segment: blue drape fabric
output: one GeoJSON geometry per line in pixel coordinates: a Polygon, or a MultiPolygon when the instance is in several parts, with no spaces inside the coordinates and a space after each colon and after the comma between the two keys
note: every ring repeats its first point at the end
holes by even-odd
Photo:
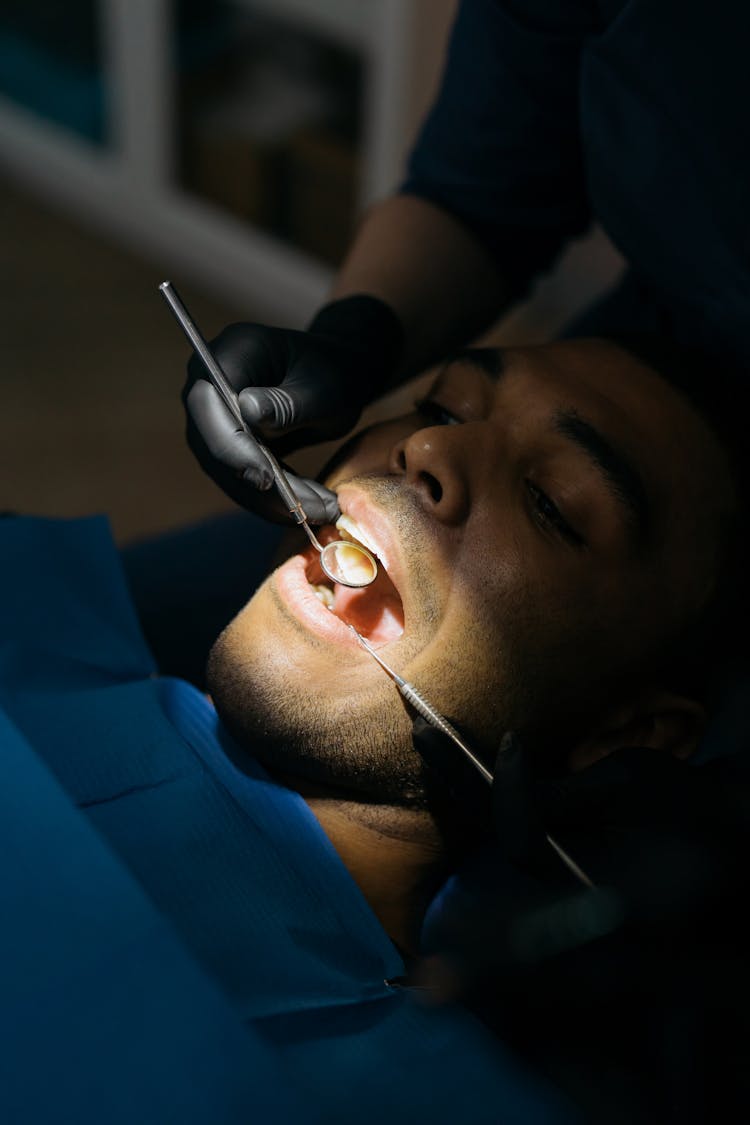
{"type": "Polygon", "coordinates": [[[414,995],[385,983],[404,973],[404,964],[303,800],[272,781],[246,751],[230,748],[211,703],[189,683],[156,675],[105,520],[67,521],[28,519],[0,520],[0,884],[2,888],[0,1040],[0,1119],[10,1122],[226,1121],[371,1122],[416,1120],[538,1123],[570,1120],[568,1108],[464,1011],[429,1011],[414,995]]]}

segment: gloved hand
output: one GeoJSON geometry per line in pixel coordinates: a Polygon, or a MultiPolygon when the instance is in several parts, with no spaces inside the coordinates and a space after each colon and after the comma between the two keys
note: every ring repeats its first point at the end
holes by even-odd
{"type": "Polygon", "coordinates": [[[595,1120],[646,1122],[698,1121],[720,1094],[747,1084],[733,1047],[750,1032],[750,976],[745,955],[750,932],[745,905],[750,882],[746,861],[750,836],[750,772],[740,758],[693,766],[659,751],[640,748],[622,750],[577,773],[539,774],[513,735],[506,736],[497,755],[490,801],[464,768],[463,759],[441,733],[416,720],[414,742],[435,774],[444,777],[452,797],[484,816],[493,836],[434,913],[425,943],[425,958],[415,980],[433,1002],[462,1001],[507,1041],[570,1092],[595,1120]],[[592,879],[594,887],[582,885],[549,844],[549,834],[592,879]]]}
{"type": "MultiPolygon", "coordinates": [[[[542,772],[532,765],[515,734],[506,734],[495,759],[492,790],[442,733],[417,718],[414,722],[414,742],[432,772],[439,777],[454,803],[469,810],[470,821],[485,826],[488,841],[483,860],[474,866],[470,891],[472,919],[462,910],[453,918],[446,916],[442,933],[434,940],[460,969],[457,991],[465,996],[476,988],[486,988],[489,978],[512,967],[501,932],[519,912],[585,896],[595,914],[595,903],[606,898],[609,904],[602,908],[611,918],[601,933],[617,930],[621,923],[663,927],[668,919],[681,919],[725,891],[730,868],[725,861],[713,863],[727,834],[750,833],[750,824],[731,818],[725,805],[726,787],[719,776],[720,765],[694,767],[663,752],[644,748],[623,749],[578,772],[542,772]],[[590,895],[580,878],[550,842],[550,837],[595,886],[590,895]],[[695,857],[712,855],[708,866],[695,857]],[[619,906],[610,912],[613,893],[619,906]]],[[[572,946],[595,935],[577,935],[569,929],[564,941],[572,946]]]]}
{"type": "MultiPolygon", "coordinates": [[[[323,307],[305,332],[253,324],[230,324],[209,346],[238,397],[244,421],[280,456],[308,444],[343,436],[355,425],[364,406],[385,387],[393,373],[401,350],[403,333],[395,313],[382,301],[365,295],[344,298],[323,307]]],[[[252,438],[240,428],[207,378],[199,357],[192,355],[182,399],[187,411],[187,441],[202,467],[236,503],[268,518],[284,523],[290,517],[271,485],[273,480],[268,462],[252,438]]],[[[318,524],[337,519],[338,507],[335,495],[316,482],[290,474],[291,483],[311,523],[318,524]]]]}

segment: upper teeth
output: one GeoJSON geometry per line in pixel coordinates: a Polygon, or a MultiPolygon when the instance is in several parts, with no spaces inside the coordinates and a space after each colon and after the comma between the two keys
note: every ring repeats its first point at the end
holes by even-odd
{"type": "Polygon", "coordinates": [[[377,555],[377,549],[372,541],[356,522],[356,521],[346,514],[342,514],[336,522],[335,526],[343,538],[353,540],[365,546],[373,555],[377,555]]]}

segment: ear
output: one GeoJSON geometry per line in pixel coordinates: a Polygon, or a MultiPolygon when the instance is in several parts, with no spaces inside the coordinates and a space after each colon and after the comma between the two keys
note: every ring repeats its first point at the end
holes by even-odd
{"type": "Polygon", "coordinates": [[[582,770],[617,750],[640,747],[663,751],[683,760],[688,759],[696,750],[706,725],[707,717],[705,709],[700,703],[687,697],[659,689],[628,704],[614,709],[595,730],[573,749],[568,756],[567,765],[573,771],[582,770]]]}

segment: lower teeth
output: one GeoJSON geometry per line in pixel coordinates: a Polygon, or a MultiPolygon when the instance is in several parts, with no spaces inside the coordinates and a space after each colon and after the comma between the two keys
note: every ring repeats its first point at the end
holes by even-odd
{"type": "Polygon", "coordinates": [[[328,587],[324,585],[312,585],[312,588],[318,598],[329,610],[333,608],[334,604],[334,595],[332,590],[328,587]]]}

